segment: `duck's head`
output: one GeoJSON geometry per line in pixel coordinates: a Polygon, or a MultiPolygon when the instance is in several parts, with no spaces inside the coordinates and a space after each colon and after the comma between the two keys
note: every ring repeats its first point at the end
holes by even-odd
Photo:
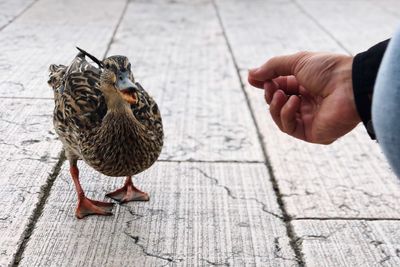
{"type": "Polygon", "coordinates": [[[102,70],[101,76],[100,77],[101,83],[104,87],[103,89],[110,93],[119,93],[128,103],[133,104],[137,102],[138,97],[137,93],[139,89],[135,82],[133,74],[131,70],[131,64],[127,57],[118,55],[108,57],[101,61],[92,55],[81,49],[77,47],[77,48],[83,55],[87,56],[95,62],[102,70]]]}
{"type": "Polygon", "coordinates": [[[101,75],[101,82],[109,85],[110,86],[114,87],[117,92],[121,93],[124,99],[131,104],[136,103],[138,87],[135,82],[133,74],[131,70],[131,64],[126,56],[121,56],[117,55],[115,56],[111,56],[107,58],[102,61],[103,67],[103,71],[101,75]]]}

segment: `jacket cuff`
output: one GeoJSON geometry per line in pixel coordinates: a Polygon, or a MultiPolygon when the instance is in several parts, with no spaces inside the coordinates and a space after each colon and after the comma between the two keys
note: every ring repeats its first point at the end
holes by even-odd
{"type": "Polygon", "coordinates": [[[353,90],[356,107],[359,115],[371,139],[376,139],[371,118],[371,109],[374,86],[379,67],[388,44],[389,40],[386,40],[377,44],[366,51],[358,54],[354,57],[352,67],[352,76],[353,90]]]}

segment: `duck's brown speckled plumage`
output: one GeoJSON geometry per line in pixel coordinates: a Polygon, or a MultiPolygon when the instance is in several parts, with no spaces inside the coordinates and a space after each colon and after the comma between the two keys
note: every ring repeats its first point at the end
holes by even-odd
{"type": "Polygon", "coordinates": [[[98,171],[109,176],[127,176],[123,187],[106,195],[120,202],[149,200],[147,193],[141,191],[134,186],[131,177],[136,174],[150,167],[156,160],[161,152],[163,144],[163,130],[161,116],[156,103],[140,85],[135,82],[128,59],[123,56],[112,56],[101,61],[79,48],[80,52],[68,67],[63,65],[51,65],[49,83],[54,91],[55,107],[53,120],[55,129],[63,144],[67,158],[70,163],[70,171],[78,196],[78,204],[75,214],[78,219],[92,214],[103,215],[111,215],[112,203],[93,200],[87,198],[80,184],[77,160],[81,159],[98,171]],[[85,55],[94,60],[101,68],[96,68],[85,60],[85,55]]]}
{"type": "MultiPolygon", "coordinates": [[[[62,65],[51,65],[49,84],[53,87],[55,103],[54,116],[54,123],[55,129],[63,144],[68,158],[82,159],[93,168],[102,173],[109,176],[130,176],[138,173],[150,167],[159,156],[163,143],[163,131],[160,113],[156,103],[137,82],[137,102],[130,105],[130,110],[123,112],[108,109],[101,88],[101,70],[88,63],[85,59],[83,54],[79,53],[68,68],[62,65]]],[[[124,64],[125,57],[116,56],[108,58],[118,64],[124,64]]],[[[132,73],[130,73],[131,78],[134,82],[132,73]]]]}

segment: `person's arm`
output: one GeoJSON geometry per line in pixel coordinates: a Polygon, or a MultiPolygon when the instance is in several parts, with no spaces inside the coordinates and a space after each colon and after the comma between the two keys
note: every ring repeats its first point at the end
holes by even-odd
{"type": "Polygon", "coordinates": [[[371,112],[372,96],[377,73],[389,40],[386,40],[377,44],[366,51],[358,54],[353,58],[352,74],[353,92],[357,110],[358,113],[371,138],[375,140],[375,135],[371,118],[371,112]]]}

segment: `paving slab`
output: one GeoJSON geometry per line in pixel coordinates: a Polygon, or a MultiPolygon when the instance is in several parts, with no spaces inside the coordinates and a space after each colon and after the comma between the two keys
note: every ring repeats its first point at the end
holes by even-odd
{"type": "Polygon", "coordinates": [[[36,2],[35,0],[13,0],[15,1],[7,0],[4,0],[0,1],[0,31],[9,24],[20,15],[36,2]]]}
{"type": "Polygon", "coordinates": [[[165,146],[161,156],[162,160],[243,161],[264,161],[256,131],[227,46],[213,6],[212,1],[131,1],[113,42],[109,54],[125,54],[133,61],[133,70],[138,81],[154,96],[160,107],[165,129],[165,146]]]}
{"type": "Polygon", "coordinates": [[[48,66],[53,63],[64,64],[69,64],[77,52],[74,46],[79,46],[96,54],[103,55],[106,50],[125,5],[126,0],[109,1],[105,0],[87,1],[74,0],[70,1],[61,1],[41,0],[36,3],[17,20],[1,31],[0,40],[0,47],[2,52],[0,56],[0,96],[15,97],[47,97],[52,98],[52,92],[47,85],[47,74],[48,66]]]}
{"type": "MultiPolygon", "coordinates": [[[[150,194],[150,201],[124,204],[115,208],[115,214],[110,217],[88,217],[79,221],[73,216],[76,203],[76,195],[68,173],[67,163],[63,168],[52,189],[42,214],[37,223],[24,253],[20,266],[212,266],[298,266],[290,246],[289,242],[272,187],[269,181],[268,172],[264,164],[234,163],[173,163],[159,162],[147,171],[137,176],[136,185],[150,194]]],[[[84,164],[80,164],[82,183],[89,197],[96,199],[103,199],[106,192],[112,191],[123,183],[123,179],[105,177],[96,173],[84,164]]]]}
{"type": "Polygon", "coordinates": [[[320,221],[302,220],[293,222],[295,230],[299,237],[298,243],[302,248],[305,262],[308,267],[320,267],[361,266],[366,267],[371,266],[400,266],[400,221],[366,221],[362,220],[356,221],[345,221],[341,220],[335,221],[320,221]]]}
{"type": "Polygon", "coordinates": [[[24,232],[42,193],[42,188],[46,183],[58,159],[61,148],[61,144],[56,139],[51,120],[51,114],[53,107],[53,101],[47,100],[7,99],[1,99],[0,112],[0,193],[1,197],[0,202],[0,266],[5,266],[9,264],[22,241],[24,232]]]}
{"type": "MultiPolygon", "coordinates": [[[[289,215],[293,217],[330,217],[334,218],[341,217],[351,218],[355,217],[382,218],[399,218],[400,214],[400,183],[391,171],[377,143],[370,140],[361,125],[351,133],[330,146],[312,145],[292,138],[280,132],[269,115],[268,106],[265,104],[262,91],[251,87],[247,82],[247,71],[242,70],[241,74],[262,138],[271,165],[289,215]]],[[[335,41],[314,24],[310,18],[298,11],[292,2],[276,3],[272,1],[264,4],[258,1],[258,9],[250,5],[246,6],[240,3],[231,4],[227,1],[218,1],[217,3],[228,38],[239,65],[243,69],[247,68],[249,63],[271,56],[301,49],[312,50],[324,50],[331,47],[333,51],[340,49],[335,41]],[[272,43],[277,38],[274,28],[265,29],[264,25],[272,24],[274,14],[279,14],[282,27],[287,30],[285,34],[295,33],[296,39],[295,43],[288,37],[280,39],[280,43],[271,47],[265,40],[269,38],[272,43]],[[257,43],[255,31],[260,37],[263,32],[259,45],[254,46],[254,50],[250,55],[246,50],[251,43],[257,43]],[[252,13],[251,17],[240,16],[245,8],[252,13]],[[264,51],[261,44],[267,49],[268,53],[264,51]],[[258,20],[258,24],[251,23],[258,20]]]]}
{"type": "Polygon", "coordinates": [[[400,6],[399,1],[383,0],[385,1],[326,1],[322,4],[317,0],[295,0],[304,12],[314,20],[351,54],[356,54],[366,50],[377,42],[390,38],[399,24],[400,6]]]}
{"type": "MultiPolygon", "coordinates": [[[[400,2],[396,0],[387,0],[379,1],[369,0],[369,2],[370,2],[377,5],[381,8],[387,12],[395,15],[398,16],[400,15],[400,2]]],[[[381,23],[384,22],[383,17],[381,23]]],[[[376,8],[375,6],[374,8],[376,8]]]]}

